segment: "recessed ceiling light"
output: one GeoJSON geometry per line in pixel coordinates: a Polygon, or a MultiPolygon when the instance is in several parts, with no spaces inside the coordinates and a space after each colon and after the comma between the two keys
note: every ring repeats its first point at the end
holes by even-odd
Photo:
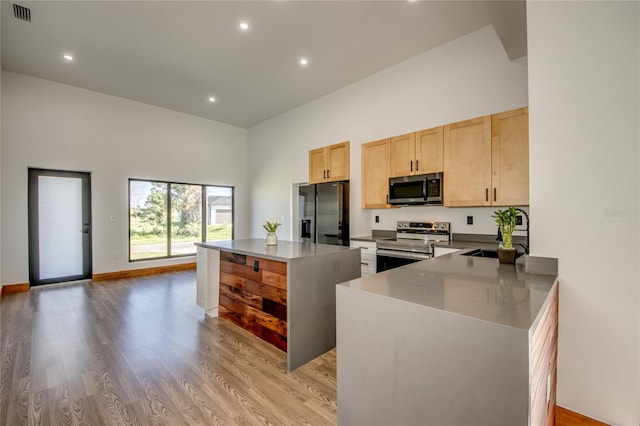
{"type": "Polygon", "coordinates": [[[241,21],[239,24],[239,28],[244,31],[248,30],[249,29],[249,25],[247,21],[241,21]]]}
{"type": "Polygon", "coordinates": [[[308,65],[308,59],[306,58],[301,58],[299,62],[300,64],[300,65],[304,66],[308,65]]]}
{"type": "Polygon", "coordinates": [[[216,100],[216,98],[212,96],[211,96],[208,98],[209,102],[215,102],[216,100]]]}
{"type": "Polygon", "coordinates": [[[63,57],[65,60],[69,61],[73,61],[73,59],[74,59],[72,55],[68,54],[64,54],[63,57]]]}

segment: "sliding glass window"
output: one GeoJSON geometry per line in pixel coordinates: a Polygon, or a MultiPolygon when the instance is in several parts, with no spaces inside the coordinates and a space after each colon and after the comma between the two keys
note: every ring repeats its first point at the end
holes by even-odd
{"type": "Polygon", "coordinates": [[[196,253],[195,242],[218,240],[228,240],[233,238],[233,187],[217,186],[129,179],[129,257],[131,261],[191,255],[196,253]]]}

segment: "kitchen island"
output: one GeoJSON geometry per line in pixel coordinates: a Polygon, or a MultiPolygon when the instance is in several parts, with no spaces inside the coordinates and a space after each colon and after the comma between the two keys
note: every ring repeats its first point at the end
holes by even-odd
{"type": "Polygon", "coordinates": [[[467,249],[337,285],[337,348],[338,420],[339,425],[385,425],[392,424],[415,425],[527,425],[554,424],[557,335],[557,263],[555,259],[533,258],[520,258],[516,265],[500,265],[496,259],[463,256],[467,249]]]}
{"type": "Polygon", "coordinates": [[[286,352],[287,356],[287,370],[291,371],[335,347],[336,337],[335,289],[337,284],[360,277],[360,250],[342,246],[284,241],[279,241],[276,246],[266,246],[264,239],[237,240],[197,243],[197,304],[205,309],[207,316],[221,316],[286,352]]]}

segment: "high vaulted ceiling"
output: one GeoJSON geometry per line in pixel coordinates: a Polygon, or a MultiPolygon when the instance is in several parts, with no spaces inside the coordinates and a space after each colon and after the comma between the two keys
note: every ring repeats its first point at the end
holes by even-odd
{"type": "Polygon", "coordinates": [[[327,94],[463,35],[492,24],[511,59],[526,56],[526,9],[524,1],[272,1],[1,1],[2,68],[8,70],[138,101],[242,127],[248,127],[327,94]],[[31,23],[14,17],[14,3],[30,9],[31,23]],[[245,19],[251,27],[246,31],[240,30],[237,25],[245,19]],[[308,57],[308,66],[298,64],[301,57],[308,57]],[[73,55],[73,62],[62,59],[65,53],[73,55]]]}

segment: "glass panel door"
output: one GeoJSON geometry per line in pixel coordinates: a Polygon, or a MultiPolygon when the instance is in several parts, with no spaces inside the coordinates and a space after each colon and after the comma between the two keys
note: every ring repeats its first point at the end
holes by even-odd
{"type": "Polygon", "coordinates": [[[91,278],[91,243],[89,174],[35,169],[29,169],[29,238],[30,260],[30,283],[34,285],[91,278]]]}

